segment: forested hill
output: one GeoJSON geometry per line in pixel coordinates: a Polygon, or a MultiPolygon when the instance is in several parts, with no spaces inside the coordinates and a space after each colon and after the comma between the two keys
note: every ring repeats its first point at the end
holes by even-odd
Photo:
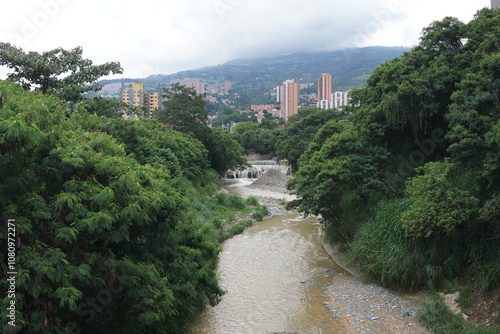
{"type": "Polygon", "coordinates": [[[363,86],[366,80],[373,70],[383,62],[400,56],[410,48],[402,47],[378,47],[371,47],[324,52],[306,53],[300,53],[268,58],[241,59],[233,60],[221,65],[185,71],[170,75],[155,74],[143,79],[125,79],[100,82],[103,84],[122,81],[126,82],[131,81],[147,83],[151,86],[158,86],[173,79],[190,78],[199,78],[204,82],[219,81],[231,81],[235,90],[250,90],[250,95],[261,95],[286,80],[292,78],[298,78],[303,82],[314,82],[323,73],[331,73],[334,78],[334,89],[342,91],[350,88],[363,86]]]}

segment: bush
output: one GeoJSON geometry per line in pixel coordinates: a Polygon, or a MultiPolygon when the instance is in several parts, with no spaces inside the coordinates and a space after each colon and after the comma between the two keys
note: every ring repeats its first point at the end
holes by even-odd
{"type": "Polygon", "coordinates": [[[261,206],[256,209],[257,210],[253,213],[252,217],[258,221],[262,221],[265,216],[269,214],[267,206],[261,206]]]}
{"type": "Polygon", "coordinates": [[[219,205],[234,209],[241,210],[245,208],[245,201],[239,197],[234,195],[230,195],[219,193],[214,196],[214,197],[216,201],[219,205]]]}
{"type": "Polygon", "coordinates": [[[259,202],[258,202],[257,198],[253,197],[251,197],[246,200],[247,205],[255,206],[259,206],[259,202]]]}
{"type": "Polygon", "coordinates": [[[490,291],[499,285],[500,278],[500,264],[498,246],[494,240],[489,240],[483,236],[488,229],[488,224],[478,224],[472,229],[457,231],[452,235],[444,234],[435,234],[427,238],[414,238],[407,235],[407,231],[401,221],[401,217],[408,207],[408,200],[404,199],[382,200],[374,209],[372,218],[359,228],[349,249],[350,261],[357,261],[360,270],[376,279],[382,286],[403,290],[412,291],[424,286],[431,289],[435,289],[443,285],[449,279],[453,279],[469,272],[479,277],[480,287],[485,292],[490,291]]]}
{"type": "Polygon", "coordinates": [[[251,226],[253,225],[253,221],[251,220],[244,220],[240,222],[233,226],[225,233],[224,238],[225,239],[229,238],[235,235],[242,233],[246,228],[251,226]]]}

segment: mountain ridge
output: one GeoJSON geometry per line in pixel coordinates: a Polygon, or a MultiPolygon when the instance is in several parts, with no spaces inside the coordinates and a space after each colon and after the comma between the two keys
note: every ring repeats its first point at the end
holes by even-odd
{"type": "Polygon", "coordinates": [[[167,82],[175,79],[198,78],[204,83],[231,81],[235,92],[244,96],[245,100],[253,101],[267,93],[287,79],[298,78],[301,83],[315,83],[317,78],[323,73],[331,73],[334,79],[333,86],[334,91],[346,91],[353,87],[360,87],[364,85],[368,77],[375,68],[384,62],[402,55],[411,49],[406,47],[392,47],[375,46],[371,47],[330,51],[293,53],[274,57],[241,58],[230,60],[223,64],[183,71],[172,74],[154,74],[147,77],[134,79],[128,78],[108,80],[102,80],[101,84],[120,82],[126,83],[131,82],[143,82],[148,86],[147,90],[161,90],[167,82]]]}

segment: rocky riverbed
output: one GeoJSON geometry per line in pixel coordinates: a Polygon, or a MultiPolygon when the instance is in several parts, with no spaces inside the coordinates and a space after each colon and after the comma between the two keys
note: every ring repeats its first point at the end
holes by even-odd
{"type": "MultiPolygon", "coordinates": [[[[322,288],[322,295],[317,297],[325,297],[324,307],[331,313],[331,320],[339,322],[346,328],[349,333],[385,333],[394,334],[403,333],[422,334],[432,333],[420,325],[416,317],[417,311],[421,304],[421,299],[419,295],[403,295],[395,293],[363,279],[357,274],[355,267],[350,266],[345,273],[328,273],[334,276],[333,285],[322,288]]],[[[296,197],[288,192],[285,185],[289,177],[274,170],[270,170],[258,179],[235,182],[227,181],[226,186],[227,191],[245,198],[256,197],[262,205],[266,205],[271,215],[277,215],[286,213],[285,202],[292,200],[296,197]]],[[[345,266],[343,254],[337,248],[325,247],[333,259],[341,266],[345,266]]]]}

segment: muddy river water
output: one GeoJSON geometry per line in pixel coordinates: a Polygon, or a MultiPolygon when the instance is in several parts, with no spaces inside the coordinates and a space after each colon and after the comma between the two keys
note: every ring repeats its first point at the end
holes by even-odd
{"type": "MultiPolygon", "coordinates": [[[[322,246],[321,237],[321,226],[316,217],[305,218],[296,212],[289,212],[259,222],[225,242],[220,256],[219,273],[221,284],[226,293],[219,304],[213,307],[208,306],[195,322],[188,334],[231,334],[298,333],[304,334],[349,333],[425,333],[404,319],[398,319],[399,315],[393,315],[394,321],[387,321],[383,325],[379,319],[391,319],[385,310],[391,306],[395,296],[376,286],[369,286],[353,277],[334,262],[322,246]],[[366,305],[351,305],[351,300],[364,301],[366,305]],[[338,290],[332,292],[332,286],[338,290]],[[404,322],[405,326],[397,327],[404,322]]],[[[397,313],[404,309],[391,312],[397,313]]]]}
{"type": "Polygon", "coordinates": [[[226,293],[219,304],[206,310],[195,325],[191,333],[209,334],[236,333],[244,334],[284,332],[293,333],[342,333],[342,327],[332,316],[330,311],[325,307],[326,297],[323,290],[332,283],[332,277],[343,270],[332,261],[321,245],[320,238],[320,225],[314,217],[304,219],[294,212],[265,220],[249,228],[245,232],[226,241],[223,246],[223,251],[220,255],[220,277],[222,286],[226,293]]]}

